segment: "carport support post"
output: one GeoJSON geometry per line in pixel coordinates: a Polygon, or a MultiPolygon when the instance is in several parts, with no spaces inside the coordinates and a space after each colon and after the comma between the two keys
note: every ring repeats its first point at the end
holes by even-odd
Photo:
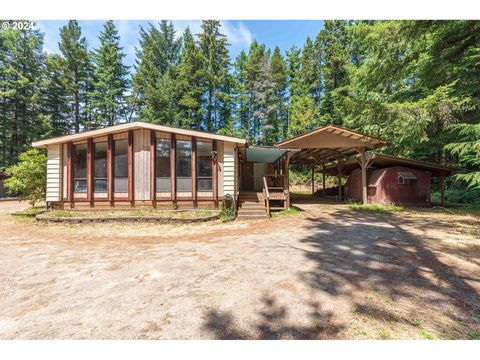
{"type": "Polygon", "coordinates": [[[311,185],[312,195],[316,194],[315,193],[315,167],[316,166],[312,165],[311,170],[311,185]]]}
{"type": "Polygon", "coordinates": [[[366,172],[367,168],[366,164],[365,147],[361,147],[360,151],[361,159],[361,170],[362,190],[362,202],[363,204],[367,204],[368,200],[367,193],[367,179],[366,172]]]}
{"type": "Polygon", "coordinates": [[[444,175],[440,175],[439,178],[440,196],[440,200],[441,206],[444,206],[445,204],[445,184],[444,179],[445,181],[445,177],[444,175]]]}
{"type": "Polygon", "coordinates": [[[322,180],[323,194],[324,198],[326,195],[326,185],[325,164],[322,164],[322,180]]]}
{"type": "Polygon", "coordinates": [[[338,196],[339,200],[342,200],[343,196],[342,192],[342,188],[341,179],[343,166],[342,162],[340,158],[338,158],[337,163],[337,169],[338,187],[338,196]]]}

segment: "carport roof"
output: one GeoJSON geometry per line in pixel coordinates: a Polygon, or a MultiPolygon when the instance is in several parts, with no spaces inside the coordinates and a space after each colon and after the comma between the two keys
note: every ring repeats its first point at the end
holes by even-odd
{"type": "Polygon", "coordinates": [[[251,146],[246,149],[246,161],[251,162],[274,163],[287,151],[273,147],[267,147],[251,146]]]}
{"type": "Polygon", "coordinates": [[[296,149],[300,151],[293,152],[290,161],[291,163],[304,164],[314,164],[325,163],[337,159],[358,154],[361,147],[367,150],[375,149],[386,145],[386,141],[382,140],[378,138],[366,135],[337,126],[333,125],[328,125],[276,144],[276,147],[283,149],[296,149]]]}
{"type": "MultiPolygon", "coordinates": [[[[429,162],[403,158],[385,154],[371,154],[367,156],[368,165],[374,168],[384,168],[396,166],[403,166],[419,170],[431,172],[433,176],[441,176],[439,175],[449,176],[456,172],[456,169],[442,165],[429,162]]],[[[342,165],[342,171],[346,176],[354,170],[361,167],[357,159],[353,159],[345,162],[342,165]]],[[[336,164],[331,165],[326,167],[325,173],[328,175],[336,176],[338,170],[336,164]]]]}

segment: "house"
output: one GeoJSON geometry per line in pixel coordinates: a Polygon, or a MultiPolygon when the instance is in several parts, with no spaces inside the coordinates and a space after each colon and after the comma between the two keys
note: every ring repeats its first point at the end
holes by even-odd
{"type": "Polygon", "coordinates": [[[47,171],[47,205],[51,208],[83,209],[88,208],[120,208],[142,206],[161,208],[177,208],[218,207],[224,197],[235,202],[240,217],[264,217],[274,210],[282,209],[290,206],[288,171],[290,164],[300,164],[314,167],[331,163],[344,164],[344,158],[359,156],[355,162],[360,168],[361,200],[367,202],[367,152],[384,146],[386,141],[336,126],[328,125],[271,146],[250,146],[245,139],[140,122],[125,124],[34,142],[33,147],[46,149],[48,154],[47,171]]]}

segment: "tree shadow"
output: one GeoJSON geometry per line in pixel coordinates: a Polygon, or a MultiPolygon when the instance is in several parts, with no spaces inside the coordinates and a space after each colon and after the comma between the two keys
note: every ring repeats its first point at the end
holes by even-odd
{"type": "Polygon", "coordinates": [[[253,329],[245,330],[240,330],[237,321],[230,312],[221,312],[217,310],[209,310],[206,315],[206,320],[203,326],[205,330],[213,334],[216,339],[229,340],[242,340],[246,339],[265,340],[296,339],[301,340],[324,339],[334,338],[343,328],[343,326],[333,323],[331,312],[322,311],[319,303],[313,302],[308,304],[310,311],[307,315],[309,321],[309,325],[295,325],[288,321],[288,310],[285,306],[279,305],[274,297],[269,296],[261,299],[264,308],[257,313],[259,318],[258,322],[254,325],[253,329]]]}
{"type": "Polygon", "coordinates": [[[307,261],[312,265],[311,270],[298,273],[299,280],[308,285],[312,293],[308,305],[310,312],[304,316],[310,322],[308,327],[287,322],[289,309],[279,304],[271,296],[261,299],[264,306],[251,330],[240,330],[232,313],[209,309],[204,327],[218,339],[321,339],[336,338],[341,331],[347,327],[347,319],[344,324],[332,321],[333,312],[322,310],[318,300],[320,292],[351,304],[351,315],[367,316],[382,323],[395,324],[402,323],[400,327],[415,326],[417,316],[428,323],[428,328],[447,338],[466,338],[468,332],[478,328],[477,320],[480,316],[480,300],[478,290],[471,285],[479,277],[462,274],[456,269],[442,262],[423,239],[408,229],[439,229],[446,225],[434,220],[421,221],[388,214],[373,214],[344,210],[337,210],[325,216],[307,218],[307,236],[290,240],[289,246],[303,253],[307,261]],[[384,302],[364,297],[370,292],[378,292],[384,302]],[[398,312],[397,306],[403,307],[398,312]]]}

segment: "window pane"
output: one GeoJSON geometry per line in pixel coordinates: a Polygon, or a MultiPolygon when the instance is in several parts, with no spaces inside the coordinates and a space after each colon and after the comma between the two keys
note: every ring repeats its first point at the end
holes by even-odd
{"type": "Polygon", "coordinates": [[[157,177],[156,180],[156,191],[159,192],[171,192],[171,181],[170,177],[164,178],[166,177],[157,177]]]}
{"type": "Polygon", "coordinates": [[[75,161],[74,174],[74,178],[86,178],[87,176],[87,145],[85,144],[78,144],[80,145],[75,145],[75,161]]]}
{"type": "Polygon", "coordinates": [[[79,180],[75,179],[74,182],[74,192],[81,193],[86,193],[87,191],[87,181],[85,180],[79,180]]]}
{"type": "Polygon", "coordinates": [[[176,146],[176,161],[177,191],[181,192],[184,191],[192,191],[191,157],[192,155],[192,142],[187,140],[178,140],[176,146]]]}
{"type": "MultiPolygon", "coordinates": [[[[114,158],[114,173],[115,177],[123,178],[122,177],[128,178],[128,154],[127,156],[128,148],[128,143],[127,139],[121,139],[119,140],[115,140],[114,147],[114,151],[115,155],[114,158]]],[[[117,191],[116,187],[114,191],[117,191]]]]}
{"type": "Polygon", "coordinates": [[[97,192],[107,192],[107,179],[95,179],[94,182],[94,191],[97,192]]]}
{"type": "Polygon", "coordinates": [[[198,191],[210,191],[213,189],[212,184],[212,173],[213,175],[212,166],[212,154],[213,146],[211,142],[206,142],[199,141],[197,144],[197,174],[198,178],[197,181],[197,185],[198,191]]]}
{"type": "Polygon", "coordinates": [[[212,179],[210,178],[200,178],[202,179],[198,179],[197,183],[198,191],[211,191],[213,188],[212,183],[212,179]]]}
{"type": "Polygon", "coordinates": [[[107,142],[94,143],[94,179],[100,178],[107,179],[107,142]]]}
{"type": "Polygon", "coordinates": [[[128,177],[124,177],[126,178],[115,178],[114,181],[114,191],[117,193],[127,193],[128,191],[128,177]]]}
{"type": "MultiPolygon", "coordinates": [[[[170,139],[157,139],[156,144],[156,178],[170,178],[170,139]]],[[[158,185],[157,188],[158,190],[158,185]]]]}
{"type": "Polygon", "coordinates": [[[179,178],[185,177],[191,178],[191,163],[192,149],[192,145],[191,141],[182,140],[178,140],[176,147],[177,152],[176,153],[176,173],[179,178]]]}

